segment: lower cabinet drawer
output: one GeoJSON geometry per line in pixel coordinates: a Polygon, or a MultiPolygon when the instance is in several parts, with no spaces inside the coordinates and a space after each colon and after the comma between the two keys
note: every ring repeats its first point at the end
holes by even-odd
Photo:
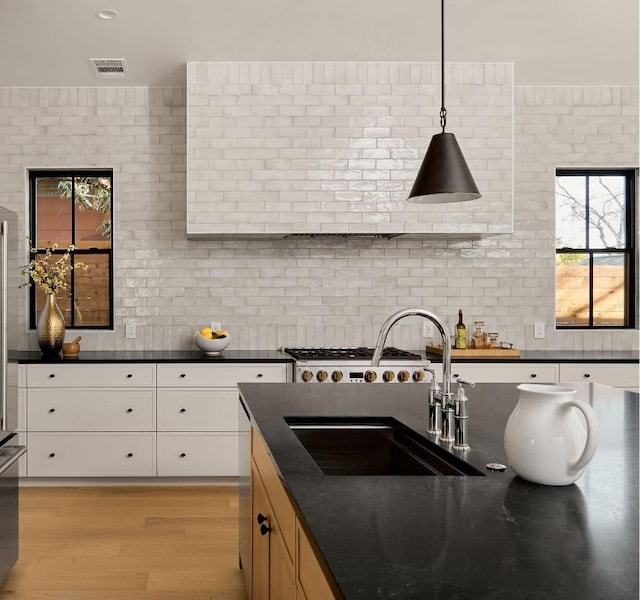
{"type": "Polygon", "coordinates": [[[237,477],[239,473],[239,435],[235,433],[194,433],[157,433],[157,476],[233,476],[237,477]]]}
{"type": "Polygon", "coordinates": [[[95,432],[90,434],[82,433],[29,433],[27,437],[27,475],[31,477],[102,477],[155,476],[155,433],[120,433],[116,434],[95,432]]]}
{"type": "Polygon", "coordinates": [[[499,364],[493,363],[489,364],[455,363],[452,366],[452,376],[454,381],[458,377],[478,383],[555,383],[557,379],[557,363],[525,363],[521,364],[509,363],[499,364]]]}
{"type": "Polygon", "coordinates": [[[193,431],[238,431],[239,427],[238,410],[238,390],[234,388],[205,389],[191,388],[184,389],[174,388],[160,388],[157,392],[157,423],[158,431],[172,431],[176,432],[193,431]]]}
{"type": "Polygon", "coordinates": [[[588,382],[599,383],[626,388],[637,388],[639,385],[639,371],[638,364],[601,364],[585,363],[579,364],[561,363],[559,368],[560,372],[559,378],[561,382],[588,382]]]}
{"type": "Polygon", "coordinates": [[[27,403],[27,422],[30,431],[151,431],[155,429],[154,398],[155,390],[142,388],[136,389],[85,389],[48,390],[39,388],[28,390],[27,403]]]}

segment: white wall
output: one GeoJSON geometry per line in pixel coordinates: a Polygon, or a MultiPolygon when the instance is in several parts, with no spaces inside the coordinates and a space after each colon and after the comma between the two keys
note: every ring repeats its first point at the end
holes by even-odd
{"type": "MultiPolygon", "coordinates": [[[[475,319],[485,319],[487,329],[525,349],[638,349],[638,331],[554,333],[554,170],[556,166],[638,166],[638,89],[617,87],[515,88],[515,139],[514,232],[474,241],[402,239],[195,241],[186,240],[186,128],[185,91],[181,88],[0,88],[0,204],[25,215],[27,167],[113,166],[114,170],[114,219],[116,332],[83,333],[82,349],[191,349],[191,331],[215,318],[232,332],[234,349],[269,349],[287,345],[371,345],[383,320],[397,308],[420,304],[454,322],[459,307],[464,309],[468,326],[475,319]],[[547,339],[532,340],[532,321],[546,321],[547,339]],[[124,340],[124,320],[136,322],[138,339],[124,340]]],[[[389,341],[405,348],[422,347],[418,324],[407,321],[389,341]]],[[[34,334],[25,333],[25,347],[38,349],[34,334]]]]}

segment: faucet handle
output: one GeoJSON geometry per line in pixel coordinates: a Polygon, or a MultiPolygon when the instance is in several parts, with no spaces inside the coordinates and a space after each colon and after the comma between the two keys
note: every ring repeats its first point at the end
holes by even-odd
{"type": "Polygon", "coordinates": [[[456,378],[456,382],[458,385],[458,389],[462,389],[462,385],[467,385],[472,388],[474,388],[476,384],[474,382],[458,377],[456,378]]]}
{"type": "Polygon", "coordinates": [[[439,391],[440,387],[437,380],[436,374],[436,370],[433,368],[425,367],[424,370],[431,373],[432,375],[431,379],[429,383],[429,389],[435,391],[439,391]]]}

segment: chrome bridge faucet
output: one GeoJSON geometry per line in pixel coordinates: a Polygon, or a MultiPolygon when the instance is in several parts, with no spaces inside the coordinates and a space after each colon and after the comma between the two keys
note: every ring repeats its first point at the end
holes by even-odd
{"type": "Polygon", "coordinates": [[[371,363],[375,367],[379,366],[387,336],[393,325],[400,320],[409,316],[421,316],[433,322],[442,337],[443,356],[442,369],[442,383],[440,387],[436,381],[435,372],[431,369],[426,369],[432,373],[432,378],[428,393],[428,408],[429,414],[427,432],[432,433],[438,433],[441,442],[453,442],[454,448],[465,449],[469,447],[468,442],[467,423],[468,419],[467,398],[464,392],[463,384],[467,384],[473,387],[474,383],[458,379],[458,390],[455,397],[451,390],[451,337],[445,323],[435,314],[425,309],[419,308],[407,308],[392,314],[383,324],[378,335],[371,363]]]}

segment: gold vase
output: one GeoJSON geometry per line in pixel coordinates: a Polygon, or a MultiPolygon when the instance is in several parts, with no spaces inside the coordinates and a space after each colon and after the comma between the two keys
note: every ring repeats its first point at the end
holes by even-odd
{"type": "Polygon", "coordinates": [[[65,321],[64,316],[57,303],[55,294],[45,296],[45,304],[38,319],[37,328],[39,346],[44,356],[52,356],[59,355],[64,340],[65,332],[65,321]]]}

